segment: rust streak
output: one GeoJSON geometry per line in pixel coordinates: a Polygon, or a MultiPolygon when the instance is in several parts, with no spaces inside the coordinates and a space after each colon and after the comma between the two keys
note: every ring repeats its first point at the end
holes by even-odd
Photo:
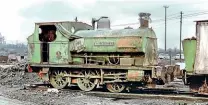
{"type": "Polygon", "coordinates": [[[139,72],[131,72],[133,73],[129,73],[128,76],[129,79],[137,79],[139,76],[139,72]]]}

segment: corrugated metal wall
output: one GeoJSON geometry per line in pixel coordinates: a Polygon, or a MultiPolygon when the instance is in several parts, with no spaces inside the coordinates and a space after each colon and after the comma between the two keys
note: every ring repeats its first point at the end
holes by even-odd
{"type": "Polygon", "coordinates": [[[206,23],[206,21],[204,22],[197,22],[197,34],[196,32],[197,39],[197,43],[196,56],[194,68],[194,72],[197,74],[208,74],[208,20],[206,23]]]}

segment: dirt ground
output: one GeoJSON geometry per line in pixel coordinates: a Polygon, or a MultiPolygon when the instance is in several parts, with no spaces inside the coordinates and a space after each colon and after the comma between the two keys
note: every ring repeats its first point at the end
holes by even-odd
{"type": "Polygon", "coordinates": [[[83,92],[68,89],[70,90],[59,91],[58,93],[36,90],[25,90],[23,85],[25,84],[34,83],[40,82],[36,74],[30,73],[26,73],[22,70],[15,69],[10,67],[6,67],[8,68],[1,68],[0,73],[0,96],[14,100],[17,100],[24,103],[24,105],[180,105],[186,105],[184,104],[179,104],[182,103],[188,103],[188,105],[204,105],[208,104],[208,102],[201,102],[196,100],[195,102],[191,101],[179,100],[156,99],[143,98],[135,99],[124,99],[106,98],[84,95],[83,92]]]}

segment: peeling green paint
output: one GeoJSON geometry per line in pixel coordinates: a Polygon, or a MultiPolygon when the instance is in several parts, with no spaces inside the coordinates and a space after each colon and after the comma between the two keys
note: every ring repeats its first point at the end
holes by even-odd
{"type": "Polygon", "coordinates": [[[56,42],[52,42],[54,43],[50,43],[49,52],[49,63],[51,64],[55,63],[60,64],[68,64],[68,42],[62,42],[60,43],[56,42]]]}
{"type": "Polygon", "coordinates": [[[38,27],[36,24],[35,28],[35,32],[30,36],[29,36],[27,40],[28,40],[28,52],[29,56],[28,59],[29,57],[29,62],[32,63],[41,63],[41,59],[40,48],[41,48],[40,43],[42,42],[39,41],[38,32],[38,27]]]}
{"type": "Polygon", "coordinates": [[[189,73],[193,73],[194,69],[195,56],[196,52],[196,40],[195,39],[193,40],[186,40],[186,39],[182,41],[184,55],[186,68],[185,66],[185,68],[188,74],[189,73]]]}

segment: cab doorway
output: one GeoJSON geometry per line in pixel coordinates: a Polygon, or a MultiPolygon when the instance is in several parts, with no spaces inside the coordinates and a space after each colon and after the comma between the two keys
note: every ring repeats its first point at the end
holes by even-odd
{"type": "Polygon", "coordinates": [[[39,39],[41,42],[41,50],[40,48],[41,54],[41,59],[42,63],[48,63],[49,61],[49,45],[50,43],[48,42],[51,42],[55,40],[56,38],[56,29],[55,25],[42,25],[40,26],[39,27],[39,39]]]}

